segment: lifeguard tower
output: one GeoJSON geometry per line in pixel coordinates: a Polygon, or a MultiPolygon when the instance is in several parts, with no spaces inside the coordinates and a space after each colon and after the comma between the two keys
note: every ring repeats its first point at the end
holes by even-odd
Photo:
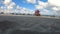
{"type": "Polygon", "coordinates": [[[35,13],[36,16],[41,16],[40,13],[40,11],[38,10],[36,10],[35,13]]]}

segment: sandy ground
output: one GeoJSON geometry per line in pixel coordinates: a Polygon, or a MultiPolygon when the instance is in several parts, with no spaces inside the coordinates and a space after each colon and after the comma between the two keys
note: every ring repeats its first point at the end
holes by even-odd
{"type": "MultiPolygon", "coordinates": [[[[2,16],[0,15],[0,29],[2,31],[2,34],[4,32],[4,34],[7,33],[8,34],[10,32],[15,30],[18,30],[18,33],[22,34],[21,33],[24,34],[24,33],[21,32],[24,31],[26,34],[37,34],[36,32],[45,32],[46,33],[46,32],[60,32],[60,19],[59,18],[45,18],[45,17],[40,17],[40,16],[37,17],[36,16],[23,16],[21,15],[21,16],[16,16],[15,14],[14,16],[7,16],[5,15],[5,16],[2,16]],[[3,26],[3,25],[6,25],[6,26],[3,26]],[[19,32],[19,30],[21,31],[19,32]],[[3,24],[1,25],[1,24],[3,24]],[[13,24],[11,25],[11,24],[13,24]],[[8,26],[6,27],[6,26],[8,26]],[[8,24],[7,24],[8,23],[8,24]],[[9,24],[10,24],[10,25],[9,24]],[[3,31],[2,30],[3,30],[3,31]],[[8,32],[7,31],[8,31],[8,32]]],[[[40,34],[40,33],[37,33],[40,34]]],[[[51,34],[51,33],[48,33],[51,34]]],[[[15,33],[16,34],[16,33],[15,33]]]]}

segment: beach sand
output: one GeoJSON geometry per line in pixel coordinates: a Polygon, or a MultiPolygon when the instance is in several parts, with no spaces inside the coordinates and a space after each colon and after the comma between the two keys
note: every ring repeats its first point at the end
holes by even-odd
{"type": "Polygon", "coordinates": [[[51,18],[47,18],[36,16],[38,17],[28,16],[0,16],[0,33],[3,34],[37,34],[44,33],[42,34],[46,33],[51,34],[55,32],[60,32],[60,19],[51,18]]]}

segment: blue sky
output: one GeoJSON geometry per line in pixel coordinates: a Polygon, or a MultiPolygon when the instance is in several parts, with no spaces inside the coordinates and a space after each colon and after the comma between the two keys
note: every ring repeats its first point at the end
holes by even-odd
{"type": "MultiPolygon", "coordinates": [[[[11,0],[14,2],[18,5],[22,7],[26,7],[24,8],[35,10],[35,6],[33,5],[37,5],[37,3],[35,4],[29,3],[28,4],[26,0],[11,0]]],[[[42,0],[40,1],[47,2],[47,0],[46,0],[42,0]]],[[[35,1],[37,2],[38,0],[35,1]]]]}
{"type": "MultiPolygon", "coordinates": [[[[11,1],[15,3],[15,4],[20,6],[21,7],[28,8],[26,9],[34,10],[35,12],[36,8],[35,5],[40,5],[38,4],[38,0],[36,0],[36,3],[28,3],[27,0],[13,0],[11,1]]],[[[42,14],[47,15],[51,15],[51,12],[47,12],[49,13],[47,14],[44,12],[42,12],[42,14]]],[[[39,1],[46,2],[49,0],[39,0],[39,1]]],[[[4,4],[0,4],[2,7],[3,5],[4,4]]]]}
{"type": "MultiPolygon", "coordinates": [[[[13,0],[13,2],[14,2],[18,5],[25,8],[30,9],[35,11],[36,9],[35,5],[38,5],[38,0],[36,0],[36,3],[35,4],[31,3],[27,3],[27,1],[25,0],[13,0]]],[[[51,11],[49,14],[47,14],[44,12],[43,12],[40,14],[47,15],[51,15],[51,11]]],[[[45,2],[49,1],[47,0],[41,0],[39,1],[45,2]]]]}
{"type": "Polygon", "coordinates": [[[3,2],[0,0],[0,8],[5,8],[6,7],[7,8],[7,11],[9,9],[10,10],[13,9],[12,11],[14,10],[14,8],[16,8],[15,10],[17,10],[16,12],[18,12],[19,13],[17,9],[21,9],[21,10],[19,10],[19,11],[22,11],[24,13],[24,10],[27,10],[27,11],[25,11],[25,14],[28,10],[30,14],[30,10],[33,10],[34,11],[37,10],[37,9],[40,10],[41,13],[42,15],[56,15],[57,14],[57,15],[60,15],[58,13],[60,11],[60,0],[58,1],[57,0],[4,0],[3,2]],[[20,8],[17,8],[17,6],[20,7],[20,8]],[[26,9],[24,9],[25,7],[26,9]],[[30,10],[27,9],[30,9],[30,10]],[[23,7],[21,8],[21,7],[23,7]],[[2,3],[1,2],[2,2],[2,3]],[[58,11],[58,12],[57,11],[58,11]]]}

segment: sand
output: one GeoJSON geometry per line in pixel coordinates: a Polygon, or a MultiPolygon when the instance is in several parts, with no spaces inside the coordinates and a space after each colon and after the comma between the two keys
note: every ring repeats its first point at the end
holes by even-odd
{"type": "Polygon", "coordinates": [[[50,34],[54,32],[60,32],[60,19],[56,19],[56,18],[44,18],[44,17],[40,17],[39,15],[38,17],[33,17],[33,16],[0,16],[0,31],[1,31],[1,34],[3,33],[3,34],[12,34],[13,33],[13,34],[16,34],[17,33],[17,34],[40,34],[40,33],[43,33],[44,34],[44,33],[48,33],[50,34]],[[15,32],[15,33],[12,32],[15,32]],[[23,33],[23,32],[25,32],[23,33]],[[43,33],[43,32],[45,32],[43,33]],[[17,32],[16,31],[17,31],[17,32]],[[17,32],[18,32],[18,33],[17,32]]]}

